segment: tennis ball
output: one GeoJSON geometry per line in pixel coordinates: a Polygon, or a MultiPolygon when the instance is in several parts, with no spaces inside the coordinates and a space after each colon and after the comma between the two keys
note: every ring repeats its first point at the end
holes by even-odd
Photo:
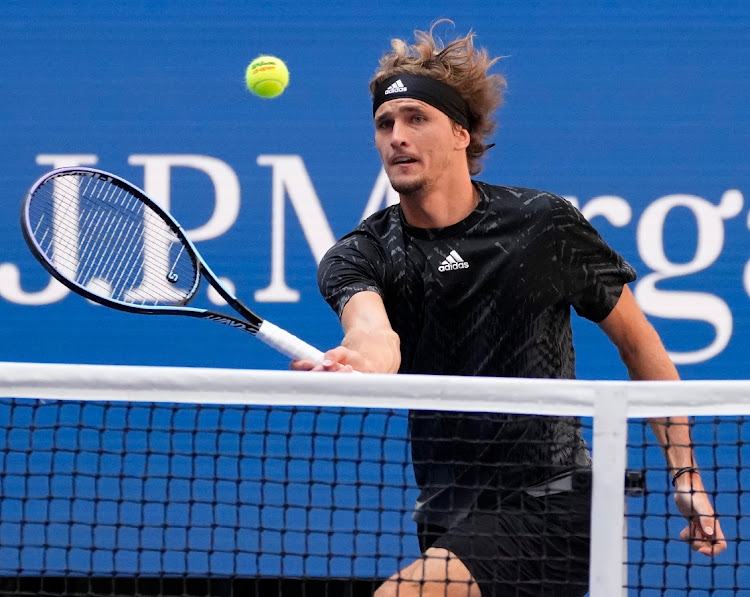
{"type": "Polygon", "coordinates": [[[273,56],[264,55],[256,58],[248,65],[246,72],[246,81],[248,89],[256,95],[265,98],[271,98],[276,97],[284,91],[289,81],[289,72],[287,67],[281,59],[273,56]]]}

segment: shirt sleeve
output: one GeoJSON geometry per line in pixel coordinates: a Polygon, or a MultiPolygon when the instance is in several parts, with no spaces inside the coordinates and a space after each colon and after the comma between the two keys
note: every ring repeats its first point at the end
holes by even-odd
{"type": "Polygon", "coordinates": [[[380,245],[371,234],[360,228],[347,235],[339,241],[325,254],[318,267],[318,284],[322,296],[340,317],[345,306],[353,295],[362,291],[372,291],[384,296],[385,274],[385,256],[380,245]]]}
{"type": "Polygon", "coordinates": [[[624,285],[636,279],[636,272],[626,261],[605,242],[599,234],[575,207],[561,197],[552,197],[552,215],[556,236],[557,258],[561,266],[562,282],[566,298],[579,315],[597,323],[605,319],[616,305],[622,292],[624,285]]]}

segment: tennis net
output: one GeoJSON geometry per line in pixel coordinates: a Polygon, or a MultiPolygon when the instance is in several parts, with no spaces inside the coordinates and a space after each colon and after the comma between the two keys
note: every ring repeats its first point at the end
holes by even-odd
{"type": "Polygon", "coordinates": [[[750,436],[748,382],[604,382],[370,375],[338,375],[214,369],[1,363],[0,372],[0,593],[11,595],[368,595],[384,580],[420,555],[412,514],[419,495],[413,469],[409,413],[463,413],[483,421],[495,413],[518,415],[521,422],[538,417],[575,417],[593,453],[590,595],[597,597],[616,595],[733,595],[750,590],[748,534],[750,526],[741,513],[750,511],[750,436]],[[687,415],[693,419],[693,440],[704,483],[719,514],[730,547],[714,559],[693,553],[678,537],[684,521],[674,506],[665,463],[644,418],[687,415]]]}

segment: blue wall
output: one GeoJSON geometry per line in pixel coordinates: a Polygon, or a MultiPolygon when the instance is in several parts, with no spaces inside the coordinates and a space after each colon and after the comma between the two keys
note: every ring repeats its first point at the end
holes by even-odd
{"type": "MultiPolygon", "coordinates": [[[[482,180],[547,189],[576,201],[609,242],[635,266],[641,277],[632,287],[686,378],[721,379],[744,377],[750,325],[749,215],[750,77],[750,9],[745,2],[487,2],[297,2],[66,2],[6,0],[0,7],[0,189],[0,334],[0,360],[269,368],[286,368],[286,360],[242,333],[206,322],[127,315],[92,306],[76,296],[41,295],[50,279],[28,252],[17,225],[20,202],[31,182],[56,164],[78,160],[116,173],[154,192],[168,188],[171,209],[186,229],[199,229],[215,214],[226,219],[196,244],[216,273],[231,279],[240,295],[262,315],[324,349],[340,340],[339,323],[316,292],[315,270],[321,247],[358,224],[381,174],[374,148],[367,83],[391,37],[406,37],[440,17],[453,18],[457,35],[473,28],[490,54],[507,56],[496,67],[510,83],[482,180]],[[291,71],[291,84],[283,96],[271,101],[253,97],[244,89],[244,70],[250,60],[262,52],[283,57],[291,71]],[[284,185],[285,234],[272,296],[256,295],[272,283],[272,246],[271,225],[274,181],[284,185]],[[165,162],[174,165],[168,187],[157,173],[165,162]]],[[[580,378],[625,378],[624,369],[599,329],[587,322],[575,322],[580,378]]],[[[386,196],[384,187],[374,201],[382,206],[386,196]]],[[[195,301],[206,305],[205,289],[195,301]]]]}

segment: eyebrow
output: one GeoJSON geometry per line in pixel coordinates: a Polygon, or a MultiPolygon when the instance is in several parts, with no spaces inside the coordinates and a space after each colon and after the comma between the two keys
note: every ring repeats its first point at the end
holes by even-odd
{"type": "Polygon", "coordinates": [[[387,109],[379,115],[375,117],[374,122],[378,123],[393,117],[394,112],[397,113],[403,113],[424,112],[423,108],[418,104],[408,104],[406,105],[397,106],[395,109],[387,109]]]}

